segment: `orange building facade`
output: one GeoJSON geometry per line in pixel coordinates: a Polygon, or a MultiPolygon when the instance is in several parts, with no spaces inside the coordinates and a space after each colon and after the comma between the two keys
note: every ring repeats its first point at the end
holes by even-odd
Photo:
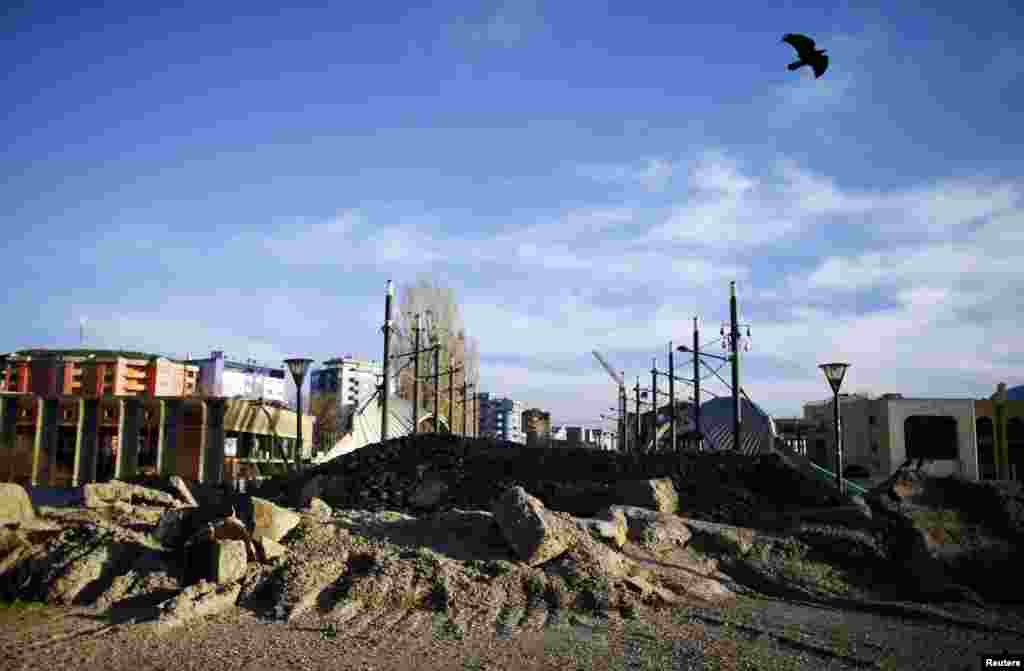
{"type": "Polygon", "coordinates": [[[8,391],[46,395],[185,397],[194,395],[197,390],[199,367],[156,356],[146,358],[123,356],[112,353],[98,353],[84,356],[61,350],[33,350],[9,356],[0,368],[0,391],[8,391]]]}

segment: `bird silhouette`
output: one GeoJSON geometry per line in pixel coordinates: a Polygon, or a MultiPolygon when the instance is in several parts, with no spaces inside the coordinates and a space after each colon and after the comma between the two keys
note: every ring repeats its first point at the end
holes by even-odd
{"type": "Polygon", "coordinates": [[[815,78],[819,78],[827,70],[829,59],[824,50],[815,49],[815,41],[803,34],[788,33],[783,36],[782,41],[788,43],[796,49],[799,60],[787,65],[788,70],[793,71],[806,65],[811,67],[815,74],[815,78]]]}

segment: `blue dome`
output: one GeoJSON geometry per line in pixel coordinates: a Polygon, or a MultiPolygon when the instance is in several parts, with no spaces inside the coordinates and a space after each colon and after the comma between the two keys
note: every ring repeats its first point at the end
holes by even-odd
{"type": "Polygon", "coordinates": [[[1007,389],[1007,400],[1024,400],[1024,385],[1020,385],[1015,387],[1007,389]]]}

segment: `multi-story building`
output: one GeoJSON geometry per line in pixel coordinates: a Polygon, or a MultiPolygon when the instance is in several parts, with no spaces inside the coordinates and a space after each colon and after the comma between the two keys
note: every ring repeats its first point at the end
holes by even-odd
{"type": "MultiPolygon", "coordinates": [[[[202,359],[189,359],[189,363],[198,367],[199,373],[199,388],[202,394],[209,396],[233,398],[252,399],[264,398],[265,400],[285,403],[289,407],[295,408],[296,396],[294,384],[283,366],[275,366],[248,359],[228,358],[223,351],[216,350],[211,352],[210,357],[202,359]]],[[[307,380],[305,390],[309,389],[307,380]]]]}
{"type": "Polygon", "coordinates": [[[550,414],[537,408],[532,408],[523,412],[522,417],[522,423],[526,437],[526,443],[529,445],[539,445],[544,443],[550,436],[551,429],[550,414]]]}
{"type": "Polygon", "coordinates": [[[107,350],[58,350],[32,349],[8,355],[0,367],[0,389],[45,395],[60,395],[173,396],[191,396],[197,392],[198,367],[155,355],[137,352],[123,352],[107,350]]]}
{"type": "MultiPolygon", "coordinates": [[[[345,356],[323,361],[323,367],[313,371],[310,376],[311,413],[321,419],[319,442],[323,445],[331,445],[352,429],[354,413],[365,405],[375,392],[383,374],[382,361],[357,359],[350,354],[345,356]]],[[[397,391],[397,371],[392,378],[390,387],[392,397],[397,391]]]]}
{"type": "Polygon", "coordinates": [[[526,439],[522,424],[523,403],[507,398],[490,398],[490,393],[481,393],[476,396],[479,404],[479,435],[517,443],[525,444],[526,439]]]}
{"type": "Polygon", "coordinates": [[[578,426],[555,426],[551,428],[549,445],[556,447],[582,447],[609,451],[616,449],[616,437],[614,432],[601,428],[578,426]]]}
{"type": "MultiPolygon", "coordinates": [[[[887,394],[875,399],[860,395],[840,395],[840,420],[842,433],[844,470],[855,465],[867,469],[873,480],[887,477],[909,460],[922,460],[930,474],[942,476],[955,474],[973,480],[979,479],[979,465],[976,426],[976,401],[968,398],[905,398],[899,394],[887,394]]],[[[812,429],[807,438],[808,456],[823,468],[834,470],[835,444],[832,400],[804,405],[805,419],[812,429]]]]}

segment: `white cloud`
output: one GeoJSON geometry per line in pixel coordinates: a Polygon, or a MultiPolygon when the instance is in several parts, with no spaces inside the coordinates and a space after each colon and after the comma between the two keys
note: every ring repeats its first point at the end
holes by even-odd
{"type": "Polygon", "coordinates": [[[578,175],[606,184],[615,184],[628,187],[638,185],[650,191],[662,191],[666,189],[678,169],[678,165],[670,160],[662,158],[648,158],[640,162],[631,164],[585,164],[577,165],[575,169],[578,175]]]}

